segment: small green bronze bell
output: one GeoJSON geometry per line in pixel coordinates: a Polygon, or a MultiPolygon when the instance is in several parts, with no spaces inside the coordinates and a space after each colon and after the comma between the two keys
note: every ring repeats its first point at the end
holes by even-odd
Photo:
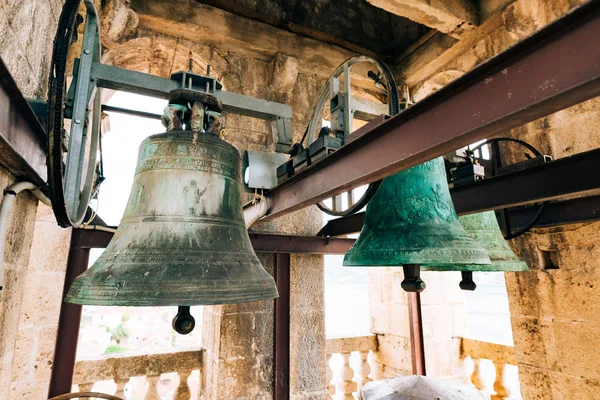
{"type": "Polygon", "coordinates": [[[441,270],[448,271],[457,270],[456,265],[489,264],[490,260],[485,250],[478,245],[467,235],[456,214],[449,192],[442,158],[437,158],[384,179],[380,187],[367,206],[364,225],[358,240],[345,256],[344,266],[404,266],[405,277],[402,286],[406,291],[422,291],[425,286],[419,275],[420,265],[434,265],[441,270]]]}
{"type": "MultiPolygon", "coordinates": [[[[529,269],[526,263],[519,259],[510,248],[507,244],[500,229],[494,211],[488,211],[459,217],[460,221],[468,235],[473,239],[487,251],[492,264],[484,265],[455,265],[453,269],[461,271],[463,278],[460,284],[461,289],[466,290],[474,290],[476,286],[472,278],[473,271],[526,271],[529,269]]],[[[438,271],[447,269],[436,266],[423,266],[422,270],[429,270],[438,271]]]]}

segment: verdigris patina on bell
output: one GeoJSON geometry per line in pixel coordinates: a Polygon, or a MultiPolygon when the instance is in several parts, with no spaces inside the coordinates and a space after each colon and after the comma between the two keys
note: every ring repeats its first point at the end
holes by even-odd
{"type": "Polygon", "coordinates": [[[141,143],[135,177],[127,208],[116,233],[105,251],[89,270],[75,280],[65,300],[70,303],[112,306],[177,306],[225,304],[277,298],[277,291],[273,278],[264,270],[254,252],[245,226],[240,195],[240,155],[233,146],[208,133],[175,130],[148,137],[141,143]]]}
{"type": "Polygon", "coordinates": [[[437,158],[384,179],[379,189],[368,204],[363,228],[357,241],[344,258],[344,266],[373,266],[434,265],[440,270],[456,270],[456,265],[489,264],[490,262],[485,250],[469,237],[458,220],[449,192],[442,158],[437,158]]]}
{"type": "MultiPolygon", "coordinates": [[[[492,263],[485,265],[455,265],[453,269],[460,271],[525,271],[529,270],[527,264],[516,256],[506,242],[499,227],[494,211],[488,211],[486,212],[460,216],[459,219],[468,235],[486,250],[492,263]]],[[[422,270],[447,270],[434,266],[423,266],[422,270]]]]}

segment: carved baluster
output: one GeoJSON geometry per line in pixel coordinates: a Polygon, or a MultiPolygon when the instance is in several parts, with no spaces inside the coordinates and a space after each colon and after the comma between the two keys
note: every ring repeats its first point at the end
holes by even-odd
{"type": "Polygon", "coordinates": [[[332,364],[334,363],[334,359],[332,354],[327,354],[326,358],[327,362],[326,373],[326,383],[328,392],[331,396],[335,394],[335,383],[333,379],[333,368],[332,364]]]}
{"type": "Polygon", "coordinates": [[[370,367],[371,372],[369,376],[369,380],[379,380],[383,379],[383,365],[377,361],[375,354],[375,352],[370,352],[368,356],[368,360],[370,367]]]}
{"type": "Polygon", "coordinates": [[[147,383],[147,387],[146,394],[144,398],[146,400],[160,400],[160,396],[158,392],[158,387],[157,387],[160,380],[161,376],[160,374],[156,375],[151,375],[146,377],[147,383]]]}
{"type": "Polygon", "coordinates": [[[368,360],[369,354],[369,350],[365,351],[359,351],[360,359],[360,371],[359,369],[360,377],[359,390],[367,383],[372,380],[369,377],[371,370],[368,360]]]}
{"type": "Polygon", "coordinates": [[[474,375],[476,368],[476,364],[474,360],[473,360],[471,356],[466,356],[463,360],[462,366],[464,383],[478,387],[475,384],[474,379],[477,379],[474,375]]]}
{"type": "Polygon", "coordinates": [[[356,391],[356,384],[353,380],[354,376],[354,372],[350,366],[349,361],[351,353],[341,353],[342,361],[343,361],[341,373],[341,379],[338,383],[336,393],[336,399],[343,400],[354,400],[354,397],[352,393],[356,391]]]}
{"type": "Polygon", "coordinates": [[[508,395],[508,393],[504,385],[504,365],[495,364],[496,378],[493,387],[496,394],[491,397],[495,400],[501,400],[505,399],[508,395]]]}
{"type": "Polygon", "coordinates": [[[200,367],[199,370],[199,379],[198,394],[197,398],[200,399],[204,399],[206,383],[206,376],[204,370],[204,368],[200,367]]]}
{"type": "Polygon", "coordinates": [[[178,386],[175,391],[173,398],[173,400],[190,400],[191,394],[190,389],[188,385],[188,379],[191,374],[191,370],[187,371],[178,371],[179,378],[180,378],[178,386]]]}
{"type": "Polygon", "coordinates": [[[520,388],[520,384],[518,374],[518,367],[514,365],[506,364],[504,367],[502,375],[502,379],[504,387],[506,390],[506,396],[503,400],[523,400],[521,395],[520,388]]]}
{"type": "Polygon", "coordinates": [[[82,383],[78,384],[78,390],[81,392],[92,392],[93,387],[95,383],[93,382],[89,383],[82,383]]]}
{"type": "Polygon", "coordinates": [[[491,400],[493,395],[497,394],[494,389],[494,383],[496,379],[496,370],[492,361],[485,359],[477,359],[476,362],[476,368],[475,372],[473,376],[473,382],[476,386],[488,400],[491,400]]]}
{"type": "Polygon", "coordinates": [[[116,397],[125,398],[125,392],[124,394],[125,386],[128,382],[129,382],[130,378],[117,379],[115,378],[114,380],[117,386],[117,391],[116,389],[115,395],[116,397]]]}

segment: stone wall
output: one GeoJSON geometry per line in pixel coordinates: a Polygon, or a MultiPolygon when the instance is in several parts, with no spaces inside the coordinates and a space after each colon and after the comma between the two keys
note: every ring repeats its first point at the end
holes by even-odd
{"type": "MultiPolygon", "coordinates": [[[[50,374],[66,258],[65,249],[69,241],[69,231],[58,228],[49,209],[43,206],[38,209],[35,197],[26,191],[18,195],[9,226],[4,257],[6,269],[5,288],[0,294],[0,399],[46,399],[50,374]],[[45,226],[38,231],[37,226],[45,226]]],[[[63,0],[21,0],[0,2],[0,55],[23,93],[28,98],[46,98],[52,43],[63,0]]],[[[0,191],[14,183],[14,178],[6,171],[0,167],[0,191]]]]}
{"type": "MultiPolygon", "coordinates": [[[[19,319],[14,328],[16,338],[12,350],[12,372],[10,376],[10,392],[7,399],[43,399],[47,397],[54,355],[54,350],[66,267],[70,241],[71,230],[59,228],[51,209],[40,203],[35,218],[35,224],[31,228],[33,235],[27,268],[22,280],[22,286],[16,285],[20,293],[19,304],[20,308],[19,319]]],[[[12,224],[19,225],[14,218],[12,224]]]]}
{"type": "MultiPolygon", "coordinates": [[[[19,334],[19,324],[23,316],[22,311],[23,296],[27,285],[28,265],[30,250],[32,244],[37,202],[34,196],[26,192],[18,195],[13,211],[7,234],[4,258],[5,272],[4,288],[0,293],[0,372],[0,398],[8,400],[12,378],[20,369],[25,367],[27,363],[15,357],[19,353],[16,349],[17,341],[19,334]]],[[[0,188],[4,189],[14,183],[14,178],[4,169],[0,167],[0,188]]]]}
{"type": "MultiPolygon", "coordinates": [[[[596,304],[600,274],[597,264],[598,222],[547,229],[535,229],[508,244],[527,261],[532,271],[525,273],[506,273],[516,358],[520,372],[521,390],[524,399],[596,399],[600,383],[600,358],[594,349],[600,345],[598,314],[596,304]]],[[[412,59],[401,62],[398,76],[410,84],[418,100],[556,19],[584,1],[553,0],[516,0],[497,5],[497,1],[481,2],[482,9],[496,11],[483,13],[482,23],[471,37],[465,39],[435,59],[426,61],[430,66],[417,71],[416,66],[423,65],[427,55],[417,51],[412,59]]],[[[527,141],[544,153],[559,158],[600,147],[600,138],[597,127],[600,122],[599,99],[593,99],[503,134],[527,141]]],[[[506,163],[524,160],[521,148],[503,144],[502,150],[506,163]]]]}
{"type": "MultiPolygon", "coordinates": [[[[523,256],[533,270],[523,274],[506,273],[516,357],[520,370],[521,385],[524,399],[595,399],[600,388],[600,357],[594,349],[600,345],[600,322],[598,318],[597,301],[599,297],[600,275],[599,256],[600,222],[544,229],[536,229],[512,241],[511,246],[523,256]]],[[[513,136],[527,137],[529,142],[556,158],[562,157],[600,147],[600,139],[597,128],[600,123],[600,100],[596,98],[557,113],[513,132],[513,136]]],[[[593,170],[581,173],[595,173],[593,170]]]]}

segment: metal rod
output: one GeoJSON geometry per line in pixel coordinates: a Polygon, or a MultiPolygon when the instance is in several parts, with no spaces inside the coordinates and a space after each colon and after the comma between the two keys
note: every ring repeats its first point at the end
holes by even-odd
{"type": "Polygon", "coordinates": [[[486,62],[410,108],[375,127],[368,133],[349,143],[328,157],[312,165],[269,193],[271,208],[267,218],[274,218],[300,209],[358,186],[372,182],[473,143],[517,127],[596,96],[600,94],[600,48],[590,37],[600,37],[600,2],[594,1],[585,4],[526,39],[486,62]]]}
{"type": "MultiPolygon", "coordinates": [[[[412,373],[415,375],[426,375],[426,368],[424,344],[423,334],[422,317],[420,294],[419,292],[407,292],[408,300],[409,321],[412,361],[412,373]]],[[[399,287],[395,290],[401,290],[399,287]]]]}
{"type": "Polygon", "coordinates": [[[274,400],[289,400],[290,349],[290,253],[281,253],[276,254],[275,269],[275,278],[279,295],[275,300],[274,367],[274,400]]]}
{"type": "Polygon", "coordinates": [[[161,120],[162,116],[159,114],[129,109],[117,107],[106,105],[102,105],[101,109],[103,113],[104,112],[112,112],[140,117],[145,118],[152,119],[161,120]]]}
{"type": "MultiPolygon", "coordinates": [[[[49,398],[53,397],[71,392],[81,317],[82,306],[63,302],[61,305],[55,350],[49,390],[49,398]]],[[[73,230],[71,241],[63,290],[62,298],[64,298],[75,278],[86,271],[88,265],[90,249],[79,247],[80,234],[79,230],[73,230]]]]}
{"type": "MultiPolygon", "coordinates": [[[[184,75],[181,82],[169,79],[100,63],[92,63],[92,74],[98,87],[122,91],[159,98],[168,99],[170,91],[185,87],[184,75]]],[[[216,90],[215,94],[223,103],[223,111],[258,118],[270,120],[280,118],[292,119],[292,108],[288,105],[265,100],[220,90],[216,90]]]]}

